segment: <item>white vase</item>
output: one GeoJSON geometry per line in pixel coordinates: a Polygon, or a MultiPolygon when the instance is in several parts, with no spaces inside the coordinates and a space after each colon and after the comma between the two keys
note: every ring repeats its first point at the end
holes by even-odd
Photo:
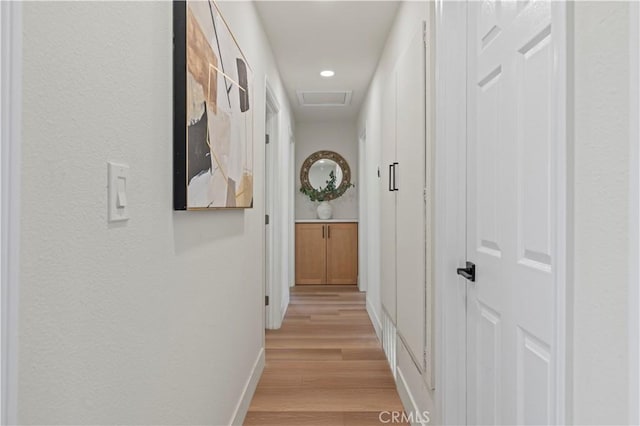
{"type": "Polygon", "coordinates": [[[318,205],[317,210],[317,215],[319,219],[326,220],[331,219],[332,215],[332,207],[329,203],[328,201],[323,201],[318,205]]]}

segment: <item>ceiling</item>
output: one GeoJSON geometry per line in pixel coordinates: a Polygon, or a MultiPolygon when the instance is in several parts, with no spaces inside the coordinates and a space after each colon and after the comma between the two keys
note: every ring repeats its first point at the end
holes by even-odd
{"type": "Polygon", "coordinates": [[[256,6],[273,50],[297,122],[339,120],[356,120],[397,11],[399,1],[257,1],[256,6]],[[316,92],[352,91],[350,103],[346,106],[300,106],[297,90],[316,92]],[[330,78],[320,77],[320,70],[335,70],[335,76],[330,78]]]}

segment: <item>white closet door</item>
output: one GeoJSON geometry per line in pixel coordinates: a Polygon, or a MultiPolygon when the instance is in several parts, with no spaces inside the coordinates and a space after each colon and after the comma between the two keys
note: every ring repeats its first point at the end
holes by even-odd
{"type": "Polygon", "coordinates": [[[381,304],[393,323],[396,324],[396,191],[394,191],[394,175],[393,168],[396,161],[396,78],[394,73],[388,82],[383,95],[382,116],[382,124],[381,188],[381,213],[380,217],[381,235],[381,304]]]}
{"type": "Polygon", "coordinates": [[[424,357],[426,333],[426,304],[425,225],[426,215],[424,199],[424,191],[426,176],[425,169],[426,129],[425,96],[425,47],[421,25],[397,65],[397,163],[396,169],[397,203],[397,331],[406,348],[418,366],[424,371],[425,365],[424,357]]]}
{"type": "Polygon", "coordinates": [[[555,314],[556,293],[554,281],[556,228],[556,181],[552,151],[563,141],[555,138],[554,123],[558,94],[553,91],[556,66],[554,47],[555,30],[551,23],[551,1],[538,0],[529,2],[469,1],[468,79],[467,259],[477,265],[477,280],[468,286],[467,311],[467,371],[468,377],[467,422],[471,425],[497,424],[512,425],[520,424],[541,425],[553,423],[556,403],[555,314]]]}

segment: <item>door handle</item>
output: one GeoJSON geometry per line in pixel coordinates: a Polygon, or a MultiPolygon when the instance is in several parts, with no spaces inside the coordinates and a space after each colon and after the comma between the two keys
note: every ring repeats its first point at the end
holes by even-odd
{"type": "Polygon", "coordinates": [[[389,164],[389,168],[388,183],[388,189],[391,193],[393,191],[392,184],[392,176],[393,164],[389,164]]]}
{"type": "Polygon", "coordinates": [[[457,274],[463,277],[472,282],[475,282],[476,276],[476,266],[474,263],[467,261],[466,263],[466,267],[464,268],[458,268],[457,270],[457,274]]]}
{"type": "Polygon", "coordinates": [[[327,238],[330,239],[330,225],[327,225],[327,238]]]}
{"type": "Polygon", "coordinates": [[[323,224],[322,229],[322,238],[325,239],[325,227],[323,224]]]}
{"type": "Polygon", "coordinates": [[[394,162],[393,165],[393,191],[398,191],[396,175],[396,166],[400,165],[398,164],[400,163],[394,162]]]}

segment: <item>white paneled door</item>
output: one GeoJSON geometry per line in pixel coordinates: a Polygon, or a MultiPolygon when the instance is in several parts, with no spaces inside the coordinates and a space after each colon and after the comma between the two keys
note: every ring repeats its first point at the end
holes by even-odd
{"type": "Polygon", "coordinates": [[[557,213],[558,169],[555,154],[558,144],[565,144],[557,131],[558,96],[555,79],[559,78],[555,38],[557,33],[552,21],[552,3],[547,0],[506,2],[488,1],[468,3],[468,65],[467,242],[467,259],[476,265],[476,282],[469,282],[467,304],[467,424],[542,425],[555,423],[558,403],[557,360],[556,276],[557,258],[556,246],[558,227],[557,213]]]}

